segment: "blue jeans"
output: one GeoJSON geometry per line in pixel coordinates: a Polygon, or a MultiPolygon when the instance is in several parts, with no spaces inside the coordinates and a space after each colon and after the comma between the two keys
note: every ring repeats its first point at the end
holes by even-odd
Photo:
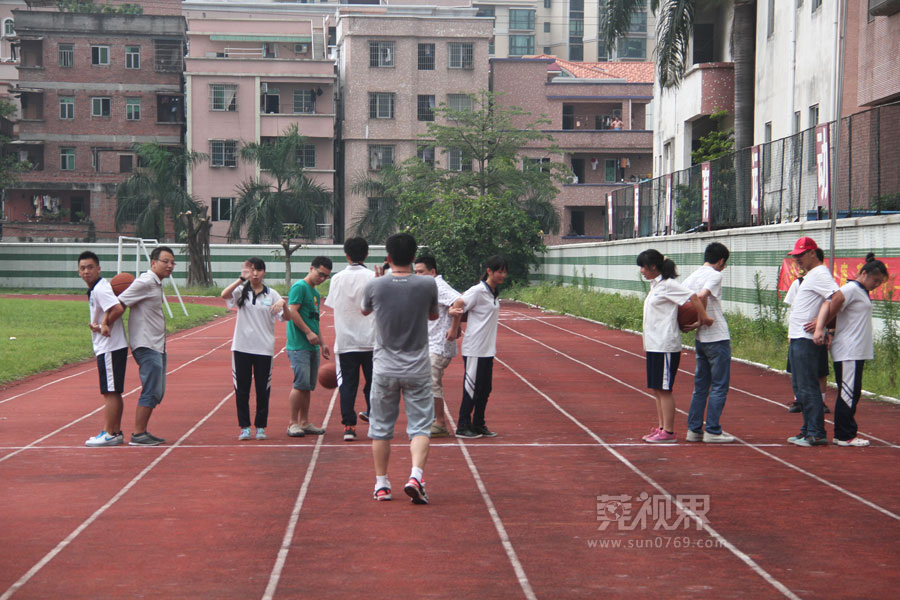
{"type": "Polygon", "coordinates": [[[822,438],[826,437],[824,422],[824,406],[818,380],[818,366],[821,349],[811,339],[803,338],[790,339],[789,350],[789,358],[791,366],[792,385],[802,409],[803,423],[800,434],[804,436],[813,436],[817,438],[822,438]]]}
{"type": "Polygon", "coordinates": [[[722,434],[722,429],[719,422],[726,400],[727,393],[729,389],[731,352],[730,339],[713,342],[696,341],[696,367],[694,388],[688,416],[688,429],[697,432],[702,430],[705,412],[706,431],[712,434],[722,434]]]}
{"type": "Polygon", "coordinates": [[[138,364],[142,390],[137,405],[151,408],[155,408],[162,400],[165,392],[166,374],[166,353],[161,353],[149,348],[141,347],[132,349],[132,355],[138,364]]]}

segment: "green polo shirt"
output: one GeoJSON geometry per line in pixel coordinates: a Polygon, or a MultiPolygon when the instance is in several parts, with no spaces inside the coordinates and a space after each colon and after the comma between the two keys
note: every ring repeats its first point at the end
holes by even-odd
{"type": "MultiPolygon", "coordinates": [[[[288,305],[299,305],[299,314],[303,321],[314,333],[319,334],[319,320],[320,294],[303,279],[294,283],[289,292],[288,305]]],[[[310,344],[305,333],[292,322],[287,323],[287,350],[315,350],[319,347],[310,344]]]]}

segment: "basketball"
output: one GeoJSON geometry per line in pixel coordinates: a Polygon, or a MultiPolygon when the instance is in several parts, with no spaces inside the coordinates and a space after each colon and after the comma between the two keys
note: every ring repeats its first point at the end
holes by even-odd
{"type": "Polygon", "coordinates": [[[116,296],[120,295],[124,291],[132,284],[135,279],[134,275],[127,273],[119,273],[112,278],[110,282],[112,289],[116,296]]]}
{"type": "Polygon", "coordinates": [[[698,314],[692,303],[689,301],[679,307],[678,312],[678,322],[679,328],[683,331],[689,331],[686,328],[698,321],[698,314]]]}
{"type": "Polygon", "coordinates": [[[318,373],[318,383],[324,388],[329,389],[333,389],[337,387],[336,362],[325,362],[320,367],[318,373]]]}

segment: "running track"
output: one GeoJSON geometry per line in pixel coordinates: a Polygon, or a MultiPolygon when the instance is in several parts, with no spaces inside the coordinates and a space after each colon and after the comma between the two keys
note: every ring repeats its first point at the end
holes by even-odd
{"type": "MultiPolygon", "coordinates": [[[[639,442],[656,420],[653,402],[646,392],[641,338],[595,324],[504,302],[487,424],[501,436],[469,441],[435,440],[425,474],[432,505],[412,506],[401,492],[409,469],[408,450],[398,436],[390,472],[396,500],[378,504],[371,499],[373,472],[364,425],[360,442],[343,443],[337,395],[321,388],[313,393],[312,421],[327,423],[327,435],[293,440],[285,436],[290,370],[284,353],[276,358],[268,442],[238,442],[230,375],[231,316],[168,338],[169,370],[166,398],[151,420],[151,430],[170,442],[157,448],[84,448],[83,441],[99,430],[101,403],[93,361],[32,378],[0,391],[0,504],[2,508],[0,598],[419,598],[629,598],[641,596],[732,598],[889,598],[900,582],[895,563],[900,552],[900,407],[864,401],[858,413],[862,434],[873,441],[871,448],[797,448],[783,442],[798,430],[799,416],[786,413],[790,384],[786,377],[735,362],[723,425],[741,441],[727,446],[684,443],[684,414],[678,415],[679,444],[661,447],[639,442]],[[632,497],[632,516],[641,508],[641,493],[659,500],[671,513],[653,512],[642,527],[598,520],[598,495],[632,497]],[[708,497],[707,524],[689,502],[671,504],[684,496],[708,497]],[[665,530],[680,519],[688,528],[665,530]]],[[[685,351],[676,384],[676,406],[686,411],[692,386],[693,354],[685,351]]],[[[455,417],[461,392],[462,364],[455,358],[445,378],[450,414],[455,417]]],[[[131,360],[126,385],[125,433],[130,433],[139,382],[131,360]]],[[[330,313],[323,320],[333,341],[330,313]]]]}

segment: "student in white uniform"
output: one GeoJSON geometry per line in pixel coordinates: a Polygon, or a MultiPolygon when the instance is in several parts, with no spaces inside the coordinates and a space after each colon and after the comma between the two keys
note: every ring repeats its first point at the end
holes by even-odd
{"type": "Polygon", "coordinates": [[[827,333],[826,324],[836,316],[835,334],[831,344],[831,349],[838,391],[834,414],[834,443],[839,446],[862,447],[870,445],[868,440],[857,437],[856,409],[861,395],[863,370],[865,361],[874,358],[872,315],[872,304],[869,294],[883,284],[889,274],[884,263],[875,259],[874,253],[869,253],[856,280],[851,280],[834,293],[819,309],[813,342],[823,346],[827,333]]]}
{"type": "Polygon", "coordinates": [[[290,318],[286,303],[277,291],[267,287],[263,282],[266,270],[265,262],[261,258],[252,257],[244,263],[240,277],[224,289],[221,295],[228,308],[238,308],[232,346],[232,373],[239,428],[241,429],[238,440],[249,440],[251,436],[251,426],[249,404],[251,382],[255,379],[256,399],[256,411],[254,419],[257,440],[265,440],[268,414],[274,346],[274,321],[283,321],[290,318]]]}
{"type": "Polygon", "coordinates": [[[678,441],[674,431],[675,405],[672,390],[679,363],[682,342],[677,317],[678,308],[687,301],[691,302],[697,312],[700,326],[709,326],[714,323],[696,294],[675,280],[678,275],[675,263],[653,248],[640,253],[636,261],[644,278],[651,282],[651,288],[645,300],[643,310],[643,342],[646,355],[647,385],[654,393],[659,424],[641,439],[648,443],[674,443],[678,441]]]}

